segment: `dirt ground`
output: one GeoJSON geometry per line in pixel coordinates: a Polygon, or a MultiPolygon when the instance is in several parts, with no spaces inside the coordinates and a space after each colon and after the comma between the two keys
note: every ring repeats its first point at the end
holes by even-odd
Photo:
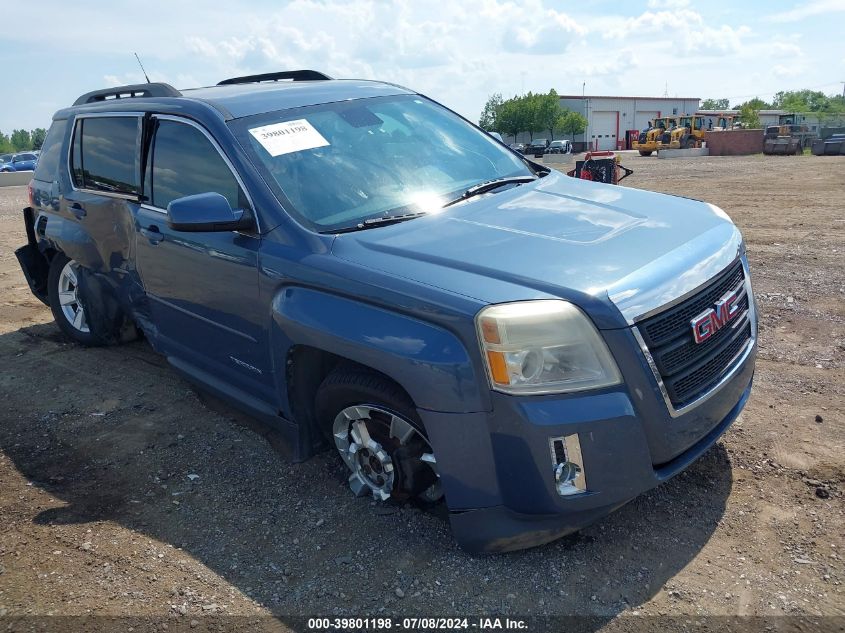
{"type": "Polygon", "coordinates": [[[0,190],[0,617],[62,615],[138,616],[155,630],[204,625],[218,615],[244,617],[227,620],[234,629],[295,626],[293,615],[595,615],[598,629],[619,614],[630,624],[638,616],[845,615],[845,157],[750,157],[665,160],[626,155],[624,163],[636,171],[624,184],[708,200],[725,209],[745,233],[761,320],[761,340],[754,391],[746,410],[717,446],[683,474],[576,535],[541,548],[506,555],[474,557],[457,550],[444,518],[409,507],[390,507],[351,497],[338,459],[326,453],[298,466],[284,461],[273,438],[241,416],[199,395],[142,341],[115,348],[86,349],[63,340],[49,310],[31,296],[12,251],[26,240],[19,212],[26,202],[24,186],[0,190]]]}

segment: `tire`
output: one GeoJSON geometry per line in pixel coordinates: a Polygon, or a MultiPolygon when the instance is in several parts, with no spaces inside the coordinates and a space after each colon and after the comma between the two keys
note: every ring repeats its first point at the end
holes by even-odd
{"type": "Polygon", "coordinates": [[[357,496],[371,494],[378,500],[415,498],[431,503],[438,501],[442,495],[433,454],[414,404],[400,387],[381,375],[355,366],[341,365],[327,376],[318,389],[315,398],[315,411],[320,430],[329,443],[338,453],[350,471],[349,485],[357,496]],[[351,427],[364,422],[369,437],[377,443],[372,447],[369,460],[362,459],[369,445],[355,437],[351,427]],[[378,473],[362,471],[362,462],[381,468],[390,463],[390,481],[378,481],[378,473]],[[394,425],[404,441],[393,435],[394,425]],[[368,417],[358,417],[357,411],[366,412],[368,417]],[[353,452],[352,443],[358,447],[353,452]],[[385,453],[388,459],[380,458],[385,453]]]}
{"type": "Polygon", "coordinates": [[[691,137],[686,139],[683,145],[684,149],[694,149],[696,146],[696,142],[694,138],[691,137]]]}
{"type": "Polygon", "coordinates": [[[48,276],[48,294],[49,304],[55,320],[61,331],[69,338],[81,344],[88,346],[99,346],[104,344],[103,338],[88,324],[85,314],[85,298],[79,290],[79,272],[80,266],[60,252],[53,257],[50,266],[48,276]]]}
{"type": "Polygon", "coordinates": [[[651,155],[652,153],[652,151],[648,151],[640,150],[639,153],[642,156],[646,157],[651,155]]]}

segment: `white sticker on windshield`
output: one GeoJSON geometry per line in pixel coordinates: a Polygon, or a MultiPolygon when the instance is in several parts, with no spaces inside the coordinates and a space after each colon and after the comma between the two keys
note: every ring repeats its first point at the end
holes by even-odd
{"type": "Polygon", "coordinates": [[[328,146],[329,142],[305,119],[301,119],[252,128],[248,130],[268,152],[274,157],[285,154],[320,147],[328,146]]]}

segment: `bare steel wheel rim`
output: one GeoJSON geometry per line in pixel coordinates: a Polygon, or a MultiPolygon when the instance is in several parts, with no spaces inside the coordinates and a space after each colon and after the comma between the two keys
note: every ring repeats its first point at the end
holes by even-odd
{"type": "Polygon", "coordinates": [[[409,422],[402,417],[384,408],[372,405],[355,405],[343,409],[335,418],[333,425],[333,435],[336,447],[347,466],[352,471],[348,481],[351,489],[358,497],[370,494],[377,500],[385,501],[394,494],[401,478],[397,456],[399,451],[417,446],[416,459],[434,472],[437,480],[419,495],[429,501],[436,501],[443,496],[434,456],[428,440],[409,422]]]}
{"type": "Polygon", "coordinates": [[[70,325],[76,330],[82,333],[90,333],[84,309],[79,299],[78,288],[78,276],[79,266],[75,261],[71,260],[66,263],[59,276],[58,287],[58,298],[62,313],[70,325]]]}

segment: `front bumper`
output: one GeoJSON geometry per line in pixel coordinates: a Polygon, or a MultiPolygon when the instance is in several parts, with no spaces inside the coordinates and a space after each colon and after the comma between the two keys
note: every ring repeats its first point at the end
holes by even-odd
{"type": "Polygon", "coordinates": [[[698,407],[672,418],[629,329],[612,333],[610,342],[625,379],[625,385],[599,393],[520,398],[494,394],[493,412],[458,415],[419,411],[434,449],[449,508],[453,533],[460,546],[469,551],[509,551],[543,544],[584,527],[682,471],[709,449],[736,419],[750,395],[757,343],[721,388],[698,407]],[[586,492],[564,497],[556,493],[549,444],[550,438],[564,436],[578,433],[586,479],[586,492]]]}

